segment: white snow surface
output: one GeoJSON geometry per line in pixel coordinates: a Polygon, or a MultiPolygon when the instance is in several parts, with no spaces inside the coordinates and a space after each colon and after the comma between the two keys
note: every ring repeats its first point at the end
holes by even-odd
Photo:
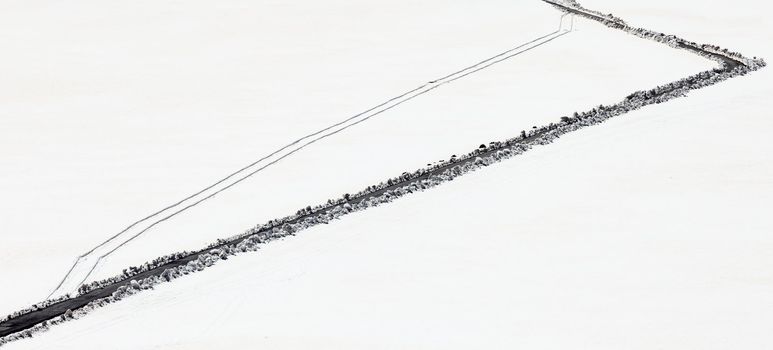
{"type": "MultiPolygon", "coordinates": [[[[650,107],[562,138],[557,142],[428,191],[318,227],[127,299],[8,348],[208,349],[213,347],[320,348],[418,348],[767,349],[773,345],[769,324],[773,324],[773,222],[767,213],[773,205],[773,147],[769,141],[770,69],[692,93],[689,98],[650,107]]],[[[410,88],[556,29],[559,12],[537,1],[470,3],[448,2],[202,2],[143,1],[126,3],[83,1],[65,4],[30,0],[0,4],[0,45],[13,54],[0,56],[4,68],[0,82],[1,213],[0,273],[3,277],[0,309],[9,312],[43,298],[77,254],[137,218],[191,192],[293,138],[346,117],[410,88]]],[[[103,277],[170,251],[194,248],[267,220],[488,142],[516,135],[521,130],[710,68],[712,62],[579,19],[578,30],[549,44],[433,92],[300,153],[135,242],[99,270],[103,277]]],[[[764,57],[773,57],[769,26],[755,1],[741,0],[732,7],[706,7],[697,2],[620,3],[609,0],[586,0],[583,6],[616,14],[632,24],[764,57]]]]}
{"type": "MultiPolygon", "coordinates": [[[[11,281],[26,281],[2,297],[0,308],[11,311],[41,300],[54,287],[76,256],[136,220],[199,189],[296,138],[343,119],[415,87],[555,30],[561,13],[540,2],[434,5],[397,2],[385,8],[374,2],[203,2],[108,3],[88,1],[64,4],[36,1],[5,4],[5,34],[2,45],[17,54],[0,57],[4,66],[26,68],[9,70],[2,84],[3,149],[15,150],[2,155],[8,170],[2,173],[3,234],[9,237],[3,248],[3,274],[11,281]],[[35,37],[50,45],[29,45],[35,37]]],[[[158,226],[111,257],[97,271],[95,278],[111,277],[127,267],[175,251],[192,250],[306,206],[316,204],[491,141],[509,138],[532,126],[549,123],[563,116],[601,103],[616,102],[632,91],[664,83],[710,67],[708,61],[587,22],[578,22],[578,31],[483,71],[440,88],[296,154],[200,206],[158,226]],[[638,57],[669,63],[639,71],[633,68],[638,57]],[[610,55],[601,49],[608,43],[622,50],[610,55]]]]}

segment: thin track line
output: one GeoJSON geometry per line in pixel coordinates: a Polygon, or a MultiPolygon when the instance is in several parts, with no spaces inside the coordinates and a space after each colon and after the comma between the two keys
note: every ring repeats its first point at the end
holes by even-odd
{"type": "Polygon", "coordinates": [[[229,175],[213,184],[126,227],[125,229],[78,257],[65,276],[47,298],[48,299],[62,287],[81,260],[137,225],[185,202],[207,191],[265,160],[309,138],[316,136],[360,117],[392,103],[396,103],[344,127],[314,139],[240,178],[234,182],[201,199],[194,202],[155,222],[104,254],[98,257],[96,262],[78,285],[82,285],[91,275],[105,258],[157,225],[218,194],[228,189],[270,166],[280,161],[302,149],[325,138],[329,137],[372,118],[441,86],[452,82],[543,45],[569,33],[572,30],[562,32],[563,20],[568,14],[563,14],[560,19],[559,28],[555,31],[486,59],[468,67],[429,82],[395,97],[344,120],[302,137],[286,145],[229,175]],[[551,36],[553,37],[532,47],[510,54],[515,51],[551,36]]]}

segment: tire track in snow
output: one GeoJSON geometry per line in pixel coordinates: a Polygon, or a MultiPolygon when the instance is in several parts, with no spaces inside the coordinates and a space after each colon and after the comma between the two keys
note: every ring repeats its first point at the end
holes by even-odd
{"type": "Polygon", "coordinates": [[[49,299],[55,295],[71,292],[87,281],[105,259],[127,244],[141,236],[156,226],[211,198],[299,151],[315,143],[368,120],[435,89],[490,67],[541,46],[571,32],[575,22],[572,15],[569,29],[564,29],[564,18],[569,15],[565,13],[560,18],[559,26],[557,30],[512,48],[440,78],[428,82],[348,118],[317,131],[306,135],[278,149],[200,190],[143,218],[132,223],[125,228],[89,250],[78,256],[65,275],[45,299],[49,299]],[[143,228],[139,225],[152,220],[156,219],[143,228]],[[267,161],[265,165],[257,166],[267,161]]]}

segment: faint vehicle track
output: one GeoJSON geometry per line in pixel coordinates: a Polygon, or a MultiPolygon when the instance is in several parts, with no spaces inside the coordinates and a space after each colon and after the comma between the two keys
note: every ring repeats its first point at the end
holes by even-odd
{"type": "Polygon", "coordinates": [[[71,292],[86,282],[105,259],[130,242],[138,238],[156,226],[211,198],[299,151],[321,140],[343,131],[440,87],[541,46],[571,32],[574,23],[572,18],[569,29],[564,29],[564,19],[568,14],[561,15],[559,26],[557,30],[512,48],[467,67],[437,79],[432,80],[413,89],[396,96],[353,116],[322,129],[304,136],[282,147],[238,170],[197,192],[183,199],[132,223],[121,231],[82,254],[78,256],[65,275],[46,299],[56,295],[71,292]],[[140,225],[146,222],[150,222],[145,225],[140,225]]]}

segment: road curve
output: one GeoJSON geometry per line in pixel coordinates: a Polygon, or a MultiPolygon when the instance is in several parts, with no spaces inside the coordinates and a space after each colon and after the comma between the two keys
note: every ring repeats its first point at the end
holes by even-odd
{"type": "MultiPolygon", "coordinates": [[[[564,11],[575,14],[598,21],[616,29],[625,30],[628,28],[628,24],[612,21],[609,19],[583,9],[571,7],[558,3],[552,0],[541,0],[564,11]]],[[[706,50],[693,44],[680,42],[679,44],[679,48],[691,51],[697,54],[703,55],[706,54],[725,63],[727,70],[731,70],[739,66],[745,66],[745,63],[728,56],[706,50]]]]}

